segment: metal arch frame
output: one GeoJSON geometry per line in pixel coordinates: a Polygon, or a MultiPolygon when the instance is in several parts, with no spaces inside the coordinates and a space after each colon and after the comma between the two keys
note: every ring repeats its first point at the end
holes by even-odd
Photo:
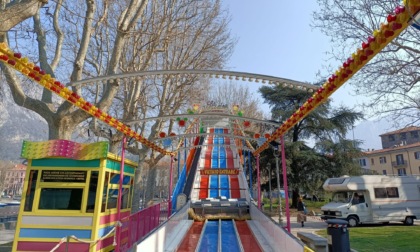
{"type": "MultiPolygon", "coordinates": [[[[210,114],[204,113],[202,114],[188,114],[168,115],[164,116],[147,118],[143,119],[126,122],[127,125],[133,124],[139,122],[144,122],[161,119],[171,119],[181,117],[188,117],[196,119],[218,118],[225,119],[223,118],[233,119],[228,123],[233,124],[238,124],[237,122],[238,120],[254,122],[255,123],[260,123],[268,125],[271,125],[278,128],[281,124],[268,121],[264,120],[250,118],[226,114],[218,113],[210,114]]],[[[256,141],[256,138],[248,137],[244,135],[224,134],[218,133],[192,133],[190,134],[180,134],[173,136],[168,136],[161,138],[155,138],[149,139],[149,141],[157,143],[157,142],[161,143],[164,139],[179,139],[199,136],[218,135],[228,137],[235,139],[245,140],[249,146],[250,145],[249,141],[256,141]]],[[[245,147],[241,149],[245,149],[253,152],[256,149],[244,146],[245,147]]],[[[177,152],[186,148],[179,147],[172,151],[177,152]]],[[[197,122],[193,123],[196,124],[197,122]]]]}
{"type": "MultiPolygon", "coordinates": [[[[194,149],[196,149],[204,147],[215,147],[213,146],[222,147],[229,147],[232,145],[215,144],[212,144],[208,145],[199,145],[184,147],[179,148],[178,151],[194,149]]],[[[252,150],[245,146],[241,147],[234,147],[238,150],[244,150],[252,152],[254,150],[252,150]]]]}
{"type": "Polygon", "coordinates": [[[187,138],[200,136],[208,136],[210,135],[215,136],[219,136],[232,138],[236,140],[236,139],[247,140],[252,140],[256,141],[257,139],[250,137],[236,135],[232,134],[216,133],[193,133],[189,134],[181,134],[173,136],[168,136],[161,138],[155,138],[151,140],[155,142],[158,141],[168,139],[187,138]]]}
{"type": "Polygon", "coordinates": [[[266,75],[256,74],[252,73],[231,71],[215,70],[201,70],[189,69],[187,70],[164,70],[142,71],[110,75],[99,77],[92,78],[79,81],[73,82],[68,83],[68,86],[73,87],[73,86],[94,85],[98,82],[103,81],[119,79],[136,77],[168,75],[206,75],[213,78],[213,77],[218,78],[220,77],[226,79],[226,77],[230,79],[236,78],[236,80],[261,82],[262,83],[268,82],[268,84],[275,84],[279,85],[281,84],[285,87],[295,87],[304,91],[312,92],[320,87],[307,83],[302,82],[289,79],[266,75]]]}
{"type": "Polygon", "coordinates": [[[170,115],[155,117],[151,117],[143,119],[136,120],[125,122],[125,124],[130,125],[136,123],[138,123],[150,121],[161,119],[172,119],[180,117],[183,118],[189,117],[190,118],[201,118],[199,119],[208,118],[227,118],[236,120],[240,120],[253,122],[266,124],[267,125],[271,125],[277,127],[281,126],[281,123],[276,123],[264,120],[251,118],[232,115],[226,114],[216,113],[218,114],[184,114],[170,115]]]}

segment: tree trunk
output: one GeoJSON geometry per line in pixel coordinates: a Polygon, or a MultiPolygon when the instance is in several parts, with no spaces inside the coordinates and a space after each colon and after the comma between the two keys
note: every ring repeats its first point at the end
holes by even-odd
{"type": "MultiPolygon", "coordinates": [[[[144,184],[141,184],[145,182],[141,180],[141,176],[142,172],[144,169],[143,165],[145,165],[144,159],[145,159],[146,154],[144,153],[140,153],[139,156],[139,161],[138,166],[135,171],[134,184],[134,188],[131,212],[136,213],[140,207],[139,202],[140,204],[140,196],[142,196],[144,200],[145,199],[144,194],[144,189],[142,193],[141,190],[145,188],[144,184]]],[[[145,201],[143,201],[142,203],[144,207],[145,205],[145,201]]]]}
{"type": "Polygon", "coordinates": [[[145,202],[148,203],[152,200],[157,192],[155,192],[156,182],[156,173],[157,175],[156,167],[150,167],[148,171],[147,180],[147,189],[145,198],[145,202]]]}
{"type": "Polygon", "coordinates": [[[298,198],[300,197],[299,192],[299,188],[293,188],[292,195],[292,203],[291,207],[293,208],[297,208],[297,206],[298,198]]]}
{"type": "Polygon", "coordinates": [[[47,0],[25,0],[18,3],[7,4],[5,3],[10,1],[0,0],[0,33],[6,33],[15,26],[30,17],[36,14],[39,9],[49,1],[47,0]]]}
{"type": "Polygon", "coordinates": [[[52,116],[51,118],[47,119],[48,128],[49,132],[49,140],[59,139],[70,140],[71,140],[71,137],[72,133],[78,124],[74,122],[71,118],[72,117],[64,117],[60,118],[59,116],[52,116]]]}

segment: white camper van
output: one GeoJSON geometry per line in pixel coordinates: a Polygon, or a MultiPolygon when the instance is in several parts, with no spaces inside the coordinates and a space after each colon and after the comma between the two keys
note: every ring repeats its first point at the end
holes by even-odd
{"type": "Polygon", "coordinates": [[[333,193],[331,202],[325,205],[321,208],[322,214],[322,219],[342,219],[347,220],[350,227],[356,226],[362,223],[387,223],[391,221],[400,221],[408,225],[413,225],[414,219],[420,217],[420,177],[406,176],[397,177],[381,175],[365,175],[363,176],[349,177],[331,178],[327,179],[323,186],[324,190],[328,191],[333,193]]]}

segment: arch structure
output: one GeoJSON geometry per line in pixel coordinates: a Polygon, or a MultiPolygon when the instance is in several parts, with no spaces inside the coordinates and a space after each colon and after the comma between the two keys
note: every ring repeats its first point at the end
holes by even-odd
{"type": "Polygon", "coordinates": [[[307,83],[284,78],[277,77],[252,73],[217,70],[206,70],[186,69],[184,70],[165,70],[143,71],[126,73],[97,77],[96,77],[70,83],[66,86],[73,87],[101,84],[105,82],[122,80],[127,79],[140,79],[148,77],[161,76],[187,76],[185,75],[201,76],[204,78],[218,78],[242,81],[246,81],[266,84],[281,85],[286,88],[294,88],[305,91],[312,92],[318,88],[318,86],[307,83]]]}
{"type": "MultiPolygon", "coordinates": [[[[420,11],[420,0],[405,0],[403,6],[396,7],[393,13],[389,14],[385,23],[362,43],[361,47],[349,57],[335,73],[331,75],[325,83],[320,87],[287,79],[263,75],[238,72],[215,70],[163,70],[128,73],[94,78],[67,84],[69,87],[101,84],[105,82],[123,80],[133,78],[144,78],[148,76],[176,75],[180,76],[190,74],[213,78],[224,78],[280,85],[313,92],[312,96],[271,134],[265,140],[258,149],[252,153],[256,156],[269,146],[269,143],[283,136],[286,132],[320,105],[387,45],[404,30],[414,22],[420,11]]],[[[5,43],[0,43],[0,60],[64,99],[124,134],[136,140],[149,148],[167,155],[175,156],[175,153],[155,144],[133,130],[126,124],[104,112],[85,100],[60,82],[46,73],[32,62],[9,49],[5,43]]],[[[245,136],[243,129],[238,128],[239,135],[245,136]]],[[[196,125],[200,118],[195,118],[194,121],[196,125]]],[[[223,111],[213,111],[217,114],[223,111]]]]}
{"type": "MultiPolygon", "coordinates": [[[[255,151],[250,142],[252,138],[246,136],[242,127],[238,126],[243,122],[258,124],[273,128],[278,127],[278,123],[239,116],[235,114],[225,106],[207,106],[198,111],[189,114],[169,115],[159,117],[147,118],[143,120],[128,122],[123,122],[102,111],[97,107],[83,99],[81,96],[67,87],[79,87],[87,85],[97,85],[105,82],[125,80],[132,78],[145,78],[154,76],[175,75],[173,76],[196,75],[204,76],[202,78],[226,78],[247,81],[252,81],[276,85],[281,85],[286,88],[294,88],[309,92],[313,92],[316,86],[310,84],[277,77],[248,73],[217,70],[163,70],[126,73],[83,80],[65,85],[53,78],[40,68],[26,58],[22,58],[21,53],[16,53],[9,49],[5,43],[0,43],[0,60],[6,63],[45,88],[49,90],[98,119],[104,123],[122,133],[131,139],[134,139],[149,148],[164,154],[174,156],[182,146],[183,140],[180,140],[175,152],[168,149],[160,143],[162,139],[149,139],[139,134],[129,126],[132,124],[156,120],[172,120],[180,117],[193,119],[195,121],[190,125],[206,125],[215,123],[219,120],[225,120],[232,128],[237,127],[237,134],[230,136],[239,140],[244,140],[246,145],[244,149],[255,151]]],[[[194,132],[192,126],[185,134],[196,134],[200,132],[194,132]]]]}

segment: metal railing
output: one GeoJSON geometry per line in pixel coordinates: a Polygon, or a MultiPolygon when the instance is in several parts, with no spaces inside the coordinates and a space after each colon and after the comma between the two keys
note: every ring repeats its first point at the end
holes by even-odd
{"type": "Polygon", "coordinates": [[[128,251],[139,241],[145,238],[145,237],[168,219],[168,206],[170,206],[172,202],[162,202],[155,205],[149,207],[131,215],[121,220],[121,227],[122,241],[126,241],[123,243],[115,245],[119,247],[119,251],[123,252],[128,251]],[[128,237],[128,239],[124,238],[128,237]]]}

